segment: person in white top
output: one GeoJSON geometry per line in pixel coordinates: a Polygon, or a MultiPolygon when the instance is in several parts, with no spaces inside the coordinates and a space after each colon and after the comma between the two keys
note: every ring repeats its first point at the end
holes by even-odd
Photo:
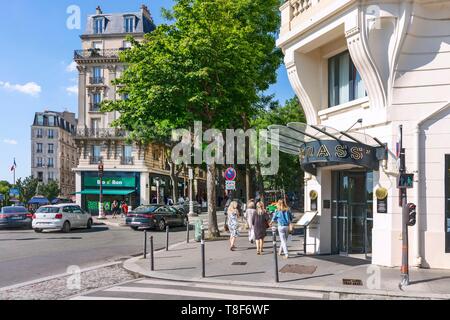
{"type": "Polygon", "coordinates": [[[253,216],[256,212],[256,207],[255,203],[253,199],[250,199],[246,206],[246,211],[245,209],[244,217],[246,218],[249,229],[248,232],[249,242],[253,244],[255,239],[255,236],[253,224],[253,216]]]}

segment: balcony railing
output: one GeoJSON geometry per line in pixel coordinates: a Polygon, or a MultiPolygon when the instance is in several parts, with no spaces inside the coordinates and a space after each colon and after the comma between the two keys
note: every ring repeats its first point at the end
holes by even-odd
{"type": "Polygon", "coordinates": [[[89,83],[92,85],[104,84],[104,77],[90,77],[89,83]]]}
{"type": "Polygon", "coordinates": [[[90,157],[90,164],[100,164],[98,163],[103,162],[103,157],[99,156],[94,156],[90,157]]]}
{"type": "Polygon", "coordinates": [[[76,50],[74,53],[74,60],[93,59],[100,59],[105,58],[112,59],[116,59],[119,57],[119,53],[126,49],[103,49],[105,50],[99,49],[95,49],[91,48],[93,49],[83,50],[76,50]]]}
{"type": "Polygon", "coordinates": [[[76,133],[76,138],[80,139],[89,138],[100,138],[98,139],[107,138],[120,138],[120,139],[128,137],[128,133],[127,131],[114,128],[99,129],[91,128],[87,128],[85,129],[78,129],[76,133]]]}
{"type": "Polygon", "coordinates": [[[133,165],[134,163],[134,157],[121,157],[121,165],[133,165]]]}
{"type": "Polygon", "coordinates": [[[101,104],[99,103],[90,103],[90,108],[88,109],[92,112],[100,112],[101,110],[101,104]]]}

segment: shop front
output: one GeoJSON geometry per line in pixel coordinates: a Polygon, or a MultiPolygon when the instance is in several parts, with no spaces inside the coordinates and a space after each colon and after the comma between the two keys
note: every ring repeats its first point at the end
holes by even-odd
{"type": "MultiPolygon", "coordinates": [[[[117,200],[120,204],[123,201],[127,203],[130,209],[135,208],[140,205],[140,173],[130,172],[104,172],[102,179],[102,200],[105,212],[109,215],[112,211],[112,203],[117,200]]],[[[98,215],[100,194],[100,179],[98,176],[97,172],[82,172],[82,190],[77,194],[81,194],[81,198],[82,208],[94,215],[98,215]]]]}

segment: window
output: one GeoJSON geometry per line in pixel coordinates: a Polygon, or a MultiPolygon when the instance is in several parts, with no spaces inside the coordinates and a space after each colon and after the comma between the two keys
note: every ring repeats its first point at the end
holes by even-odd
{"type": "Polygon", "coordinates": [[[160,157],[160,153],[159,149],[153,149],[153,160],[155,161],[159,161],[160,157]]]}
{"type": "Polygon", "coordinates": [[[53,158],[48,158],[48,166],[49,168],[53,168],[54,167],[54,163],[53,158]]]}
{"type": "Polygon", "coordinates": [[[122,100],[128,100],[129,96],[129,95],[127,92],[126,94],[122,94],[121,96],[122,100]]]}
{"type": "Polygon", "coordinates": [[[102,79],[103,79],[102,75],[103,71],[101,67],[94,67],[93,69],[93,73],[92,84],[99,84],[103,83],[102,79]]]}
{"type": "Polygon", "coordinates": [[[95,164],[99,163],[101,159],[101,146],[97,145],[94,145],[92,148],[92,163],[95,164]]]}
{"type": "Polygon", "coordinates": [[[446,241],[446,252],[450,254],[450,155],[446,155],[445,158],[445,213],[446,211],[445,218],[446,241]]]}
{"type": "Polygon", "coordinates": [[[41,126],[45,125],[44,124],[44,120],[43,115],[38,115],[37,118],[37,124],[41,126]]]}
{"type": "Polygon", "coordinates": [[[132,45],[130,41],[124,41],[123,43],[123,47],[124,49],[128,49],[132,47],[132,45]]]}
{"type": "Polygon", "coordinates": [[[102,50],[103,48],[103,42],[101,41],[96,41],[92,42],[92,48],[99,50],[102,50]]]}
{"type": "Polygon", "coordinates": [[[93,94],[92,95],[92,104],[91,111],[100,111],[100,104],[102,100],[101,94],[99,93],[95,93],[93,94]]]}
{"type": "Polygon", "coordinates": [[[135,20],[133,16],[128,16],[124,18],[124,24],[125,28],[124,28],[126,33],[130,33],[134,32],[134,20],[135,20]]]}
{"type": "Polygon", "coordinates": [[[55,117],[53,116],[49,116],[48,119],[48,125],[50,126],[54,126],[55,124],[55,117]]]}
{"type": "Polygon", "coordinates": [[[39,182],[43,182],[43,172],[38,172],[37,174],[37,178],[39,182]]]}
{"type": "Polygon", "coordinates": [[[44,152],[43,151],[43,144],[41,143],[37,143],[37,151],[35,152],[40,153],[44,152]]]}
{"type": "Polygon", "coordinates": [[[48,139],[53,139],[54,137],[54,130],[53,129],[49,129],[48,132],[48,139]]]}
{"type": "Polygon", "coordinates": [[[329,98],[329,107],[332,107],[367,96],[367,93],[363,81],[352,60],[348,51],[347,51],[329,59],[328,68],[328,76],[329,88],[328,92],[329,98]]]}
{"type": "Polygon", "coordinates": [[[37,167],[39,168],[43,167],[43,161],[41,160],[44,160],[40,157],[38,157],[37,160],[37,167]]]}
{"type": "Polygon", "coordinates": [[[54,172],[48,172],[48,181],[53,181],[54,179],[54,172]]]}
{"type": "Polygon", "coordinates": [[[99,18],[94,18],[94,34],[102,34],[104,30],[104,18],[102,17],[97,17],[99,18]]]}
{"type": "Polygon", "coordinates": [[[48,152],[49,154],[53,154],[54,152],[54,144],[49,144],[48,147],[48,152]]]}
{"type": "Polygon", "coordinates": [[[41,129],[37,129],[36,132],[36,137],[38,138],[42,138],[43,136],[43,130],[41,129]]]}

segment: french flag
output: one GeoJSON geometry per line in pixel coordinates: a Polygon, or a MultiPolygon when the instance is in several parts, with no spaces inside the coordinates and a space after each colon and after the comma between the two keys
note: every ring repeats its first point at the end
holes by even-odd
{"type": "Polygon", "coordinates": [[[11,171],[14,171],[15,170],[17,166],[16,163],[15,159],[14,157],[14,162],[11,168],[11,171]]]}

